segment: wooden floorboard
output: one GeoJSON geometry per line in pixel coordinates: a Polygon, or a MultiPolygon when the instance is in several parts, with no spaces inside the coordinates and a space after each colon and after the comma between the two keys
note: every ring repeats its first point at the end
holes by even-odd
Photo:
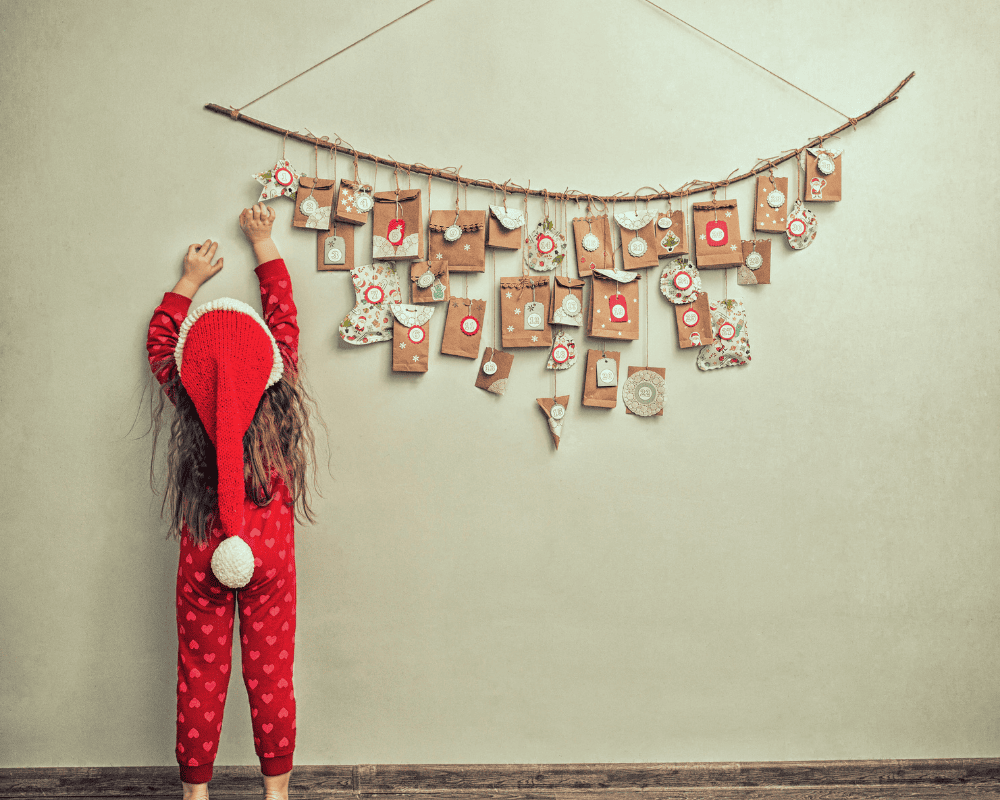
{"type": "MultiPolygon", "coordinates": [[[[292,798],[338,800],[664,800],[704,798],[715,800],[755,800],[772,797],[787,800],[854,800],[910,798],[951,800],[955,798],[1000,798],[1000,759],[940,759],[936,760],[641,764],[473,765],[397,765],[297,766],[292,777],[292,798]]],[[[0,769],[0,798],[142,798],[178,797],[179,781],[177,767],[53,768],[0,769]]],[[[211,796],[217,800],[261,797],[261,776],[256,766],[218,767],[211,785],[211,796]]]]}

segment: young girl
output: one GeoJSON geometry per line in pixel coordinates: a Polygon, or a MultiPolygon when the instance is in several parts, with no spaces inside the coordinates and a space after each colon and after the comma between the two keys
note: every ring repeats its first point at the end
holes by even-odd
{"type": "MultiPolygon", "coordinates": [[[[191,244],[183,263],[183,275],[152,315],[147,343],[150,365],[175,409],[169,440],[167,490],[163,505],[171,511],[171,533],[181,538],[176,591],[178,663],[176,750],[185,798],[206,798],[217,750],[230,674],[234,619],[238,613],[243,676],[250,701],[255,748],[260,761],[267,798],[286,798],[295,742],[296,710],[292,681],[296,596],[294,510],[312,521],[306,486],[306,461],[315,461],[307,407],[310,401],[298,379],[298,328],[289,275],[270,234],[276,214],[260,203],[240,214],[240,225],[255,252],[265,324],[252,308],[228,297],[188,310],[199,287],[223,268],[223,258],[212,264],[218,243],[191,244]]],[[[162,397],[155,415],[157,432],[164,404],[162,397]]]]}

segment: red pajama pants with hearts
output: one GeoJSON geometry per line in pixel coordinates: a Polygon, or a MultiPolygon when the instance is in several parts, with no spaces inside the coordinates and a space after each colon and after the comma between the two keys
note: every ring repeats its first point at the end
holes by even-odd
{"type": "Polygon", "coordinates": [[[264,775],[279,775],[291,770],[295,741],[296,709],[292,679],[294,652],[296,593],[293,516],[287,487],[278,479],[271,503],[263,509],[248,500],[244,507],[245,523],[243,536],[255,555],[255,570],[249,584],[238,591],[227,588],[215,578],[209,562],[222,537],[216,530],[207,543],[195,544],[189,535],[182,536],[177,584],[178,671],[176,753],[183,782],[204,783],[210,780],[217,751],[231,670],[232,638],[236,616],[239,620],[243,679],[249,696],[255,748],[264,775]]]}

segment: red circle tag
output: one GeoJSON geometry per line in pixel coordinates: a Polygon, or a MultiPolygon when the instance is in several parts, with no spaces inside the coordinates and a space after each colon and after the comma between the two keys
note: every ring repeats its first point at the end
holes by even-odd
{"type": "Polygon", "coordinates": [[[366,301],[372,304],[377,304],[382,302],[384,298],[384,291],[378,285],[373,285],[366,290],[364,295],[366,301]]]}
{"type": "Polygon", "coordinates": [[[806,230],[806,225],[804,221],[798,218],[794,218],[789,221],[787,230],[790,235],[798,237],[804,234],[806,230]]]}
{"type": "Polygon", "coordinates": [[[567,347],[561,344],[554,347],[552,354],[552,358],[555,363],[562,364],[569,360],[569,352],[567,347]]]}
{"type": "Polygon", "coordinates": [[[273,176],[275,182],[284,187],[290,186],[294,180],[292,172],[287,167],[280,167],[274,171],[273,176]]]}
{"type": "Polygon", "coordinates": [[[736,328],[731,322],[724,322],[719,329],[719,337],[726,341],[732,340],[736,333],[736,328]]]}
{"type": "Polygon", "coordinates": [[[677,273],[673,279],[673,283],[676,289],[680,291],[685,291],[691,287],[693,281],[689,273],[682,270],[677,273]]]}
{"type": "Polygon", "coordinates": [[[408,329],[408,337],[411,342],[418,344],[424,340],[425,336],[424,330],[419,326],[415,326],[408,329]]]}
{"type": "Polygon", "coordinates": [[[553,238],[547,234],[543,234],[538,236],[536,247],[538,251],[541,255],[550,255],[554,250],[556,245],[553,238]]]}
{"type": "Polygon", "coordinates": [[[474,316],[465,316],[460,322],[461,329],[464,334],[470,336],[474,336],[479,330],[479,323],[474,316]]]}
{"type": "Polygon", "coordinates": [[[682,320],[685,325],[692,328],[698,324],[700,317],[697,311],[692,308],[684,312],[682,316],[682,320]]]}

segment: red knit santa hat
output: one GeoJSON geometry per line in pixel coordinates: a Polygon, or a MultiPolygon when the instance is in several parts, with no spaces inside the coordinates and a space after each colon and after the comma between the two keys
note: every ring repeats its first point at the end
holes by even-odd
{"type": "Polygon", "coordinates": [[[250,425],[265,390],[281,379],[283,368],[281,356],[272,334],[256,312],[246,304],[230,298],[222,298],[205,304],[190,312],[180,327],[175,359],[183,386],[192,400],[207,434],[216,448],[218,472],[218,517],[226,540],[217,548],[212,560],[212,568],[220,582],[232,588],[240,588],[248,583],[253,573],[254,559],[248,544],[241,537],[245,495],[243,437],[250,425]]]}

